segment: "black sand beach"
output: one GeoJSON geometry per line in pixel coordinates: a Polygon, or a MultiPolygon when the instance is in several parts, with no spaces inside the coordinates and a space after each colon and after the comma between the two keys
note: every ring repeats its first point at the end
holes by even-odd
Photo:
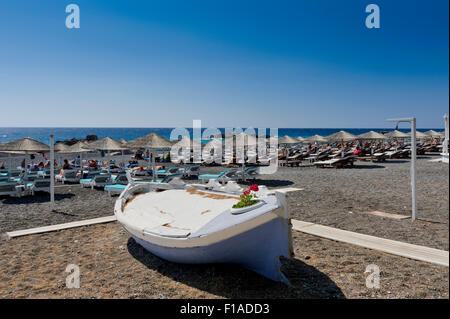
{"type": "MultiPolygon", "coordinates": [[[[152,298],[213,298],[218,297],[267,298],[448,298],[448,268],[429,264],[294,232],[296,258],[285,265],[285,271],[294,286],[288,289],[283,284],[275,284],[239,267],[210,265],[200,266],[178,265],[166,262],[142,250],[116,222],[18,238],[0,242],[0,297],[7,298],[15,297],[152,298]],[[65,268],[68,263],[80,264],[82,274],[82,289],[65,289],[65,268]],[[381,271],[381,290],[366,289],[364,269],[371,263],[377,264],[381,271]]],[[[449,241],[448,232],[448,183],[449,169],[447,164],[428,161],[436,156],[420,156],[417,165],[418,219],[413,222],[409,219],[396,220],[365,214],[371,211],[410,215],[411,203],[409,172],[410,163],[406,160],[393,160],[382,163],[357,162],[354,168],[338,169],[323,169],[311,167],[280,167],[275,175],[262,177],[255,182],[272,188],[294,186],[305,189],[299,197],[292,199],[292,218],[391,239],[447,250],[449,241]]],[[[82,189],[79,184],[66,185],[56,184],[56,212],[49,212],[48,193],[32,197],[16,198],[0,197],[0,233],[15,230],[111,215],[116,197],[109,197],[101,190],[82,189]]],[[[221,171],[221,167],[202,168],[202,173],[221,171]]]]}

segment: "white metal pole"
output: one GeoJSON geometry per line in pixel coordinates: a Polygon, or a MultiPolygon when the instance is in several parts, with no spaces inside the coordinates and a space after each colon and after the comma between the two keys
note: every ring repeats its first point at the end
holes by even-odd
{"type": "Polygon", "coordinates": [[[54,193],[54,183],[55,179],[54,172],[54,161],[55,157],[54,152],[54,134],[50,135],[50,194],[51,206],[51,210],[54,211],[55,210],[54,193]]]}
{"type": "Polygon", "coordinates": [[[411,171],[411,179],[412,199],[412,220],[414,221],[416,218],[417,209],[416,204],[416,118],[413,118],[411,122],[411,133],[412,131],[411,138],[411,171]]]}

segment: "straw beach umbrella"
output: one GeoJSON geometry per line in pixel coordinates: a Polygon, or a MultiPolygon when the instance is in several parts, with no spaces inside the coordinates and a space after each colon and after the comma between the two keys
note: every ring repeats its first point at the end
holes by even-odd
{"type": "Polygon", "coordinates": [[[186,136],[184,136],[178,140],[172,141],[175,144],[180,145],[178,146],[188,147],[191,149],[195,146],[201,145],[203,144],[199,141],[195,141],[192,139],[186,136]]]}
{"type": "Polygon", "coordinates": [[[50,147],[43,143],[28,137],[27,137],[5,143],[0,145],[0,151],[15,151],[29,154],[36,153],[46,152],[50,151],[50,147]]]}
{"type": "MultiPolygon", "coordinates": [[[[418,131],[416,131],[416,138],[419,139],[429,138],[430,136],[422,132],[418,131]]],[[[411,137],[411,132],[409,132],[407,133],[408,137],[411,137]]]]}
{"type": "Polygon", "coordinates": [[[70,147],[70,146],[63,143],[56,143],[54,147],[55,151],[59,153],[67,153],[69,151],[70,147]]]}
{"type": "MultiPolygon", "coordinates": [[[[49,152],[50,150],[50,195],[51,209],[54,210],[54,149],[54,145],[49,146],[43,143],[28,137],[26,137],[11,142],[2,144],[0,150],[6,152],[18,152],[26,154],[31,154],[49,152]]],[[[26,156],[25,159],[25,179],[27,175],[27,169],[26,156]]],[[[51,144],[53,144],[53,134],[50,137],[51,144]]],[[[11,165],[9,165],[10,170],[11,165]]]]}
{"type": "Polygon", "coordinates": [[[430,130],[423,133],[430,137],[442,137],[442,134],[433,130],[430,130]]]}
{"type": "Polygon", "coordinates": [[[299,136],[296,138],[298,142],[303,143],[305,140],[306,139],[300,136],[299,136]]]}
{"type": "Polygon", "coordinates": [[[91,149],[108,151],[121,150],[125,148],[123,144],[123,143],[118,140],[108,137],[102,139],[94,141],[86,145],[86,148],[91,149]]]}
{"type": "MultiPolygon", "coordinates": [[[[105,151],[109,153],[111,151],[118,151],[118,150],[122,151],[122,157],[123,155],[123,150],[126,149],[126,144],[124,144],[118,140],[108,137],[106,137],[106,138],[92,142],[87,145],[86,144],[86,148],[91,149],[105,151]]],[[[110,169],[108,164],[108,172],[110,172],[110,169]]]]}
{"type": "MultiPolygon", "coordinates": [[[[8,153],[10,152],[13,153],[30,154],[41,153],[50,151],[50,147],[43,143],[28,137],[27,137],[5,143],[0,146],[0,151],[8,153]]],[[[25,176],[27,176],[27,168],[26,170],[27,165],[26,156],[25,159],[25,176]]],[[[11,164],[8,168],[10,169],[11,164]]]]}
{"type": "Polygon", "coordinates": [[[343,142],[352,141],[358,138],[354,135],[345,131],[339,131],[339,132],[332,134],[326,137],[327,140],[331,142],[340,141],[345,141],[343,142]]]}
{"type": "Polygon", "coordinates": [[[314,135],[305,139],[304,142],[309,143],[313,143],[317,142],[318,143],[324,143],[329,141],[324,137],[316,134],[317,135],[314,135]]]}
{"type": "Polygon", "coordinates": [[[281,144],[298,144],[299,142],[299,140],[295,138],[291,137],[287,135],[283,136],[284,137],[279,138],[278,143],[281,144]]]}
{"type": "MultiPolygon", "coordinates": [[[[188,155],[190,161],[190,151],[194,149],[194,147],[197,148],[201,149],[202,145],[201,141],[194,140],[187,136],[183,136],[183,137],[177,140],[170,141],[173,143],[173,146],[176,146],[177,154],[172,154],[171,152],[171,158],[172,156],[173,155],[178,156],[178,152],[179,148],[181,148],[183,153],[183,163],[185,164],[188,155]],[[185,154],[185,151],[187,151],[187,154],[185,154]]],[[[175,147],[171,149],[175,152],[175,147]]]]}
{"type": "Polygon", "coordinates": [[[357,138],[359,140],[384,140],[388,138],[385,135],[378,133],[374,131],[369,131],[369,132],[358,135],[357,138]]]}
{"type": "Polygon", "coordinates": [[[156,133],[152,133],[128,142],[126,145],[127,148],[132,149],[138,149],[140,148],[149,149],[152,154],[152,162],[153,178],[154,182],[156,177],[155,170],[155,157],[152,150],[159,149],[169,149],[172,147],[173,143],[167,139],[161,136],[156,133]]]}
{"type": "Polygon", "coordinates": [[[408,138],[411,137],[407,134],[397,130],[396,130],[385,133],[384,135],[391,138],[408,138]]]}
{"type": "Polygon", "coordinates": [[[80,167],[81,173],[83,173],[82,160],[82,154],[85,153],[92,151],[88,148],[88,144],[87,142],[79,141],[78,142],[70,146],[67,152],[68,153],[78,153],[80,157],[80,167]]]}
{"type": "MultiPolygon", "coordinates": [[[[69,153],[70,146],[63,143],[56,143],[54,146],[54,151],[59,154],[62,154],[69,153]]],[[[59,156],[56,157],[57,161],[61,167],[61,157],[59,156]]]]}

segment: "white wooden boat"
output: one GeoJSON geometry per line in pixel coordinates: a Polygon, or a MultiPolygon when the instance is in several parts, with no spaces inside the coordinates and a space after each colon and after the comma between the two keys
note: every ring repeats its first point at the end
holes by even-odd
{"type": "Polygon", "coordinates": [[[287,189],[268,194],[260,198],[259,203],[239,210],[232,209],[233,205],[239,201],[239,195],[230,193],[207,190],[204,185],[191,185],[179,186],[163,185],[156,183],[143,183],[128,186],[115,203],[115,214],[117,219],[138,243],[152,253],[171,262],[195,264],[204,263],[228,263],[239,264],[274,281],[288,282],[280,270],[281,264],[279,257],[291,258],[293,254],[291,227],[286,199],[287,193],[299,189],[287,189]]]}

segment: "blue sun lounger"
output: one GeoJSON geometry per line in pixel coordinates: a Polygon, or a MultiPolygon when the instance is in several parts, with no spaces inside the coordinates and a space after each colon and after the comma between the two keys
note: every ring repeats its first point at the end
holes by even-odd
{"type": "Polygon", "coordinates": [[[237,170],[239,169],[233,168],[226,170],[218,174],[207,174],[199,175],[198,178],[204,183],[210,180],[211,179],[216,179],[223,184],[231,180],[236,180],[238,176],[237,175],[237,170]]]}

